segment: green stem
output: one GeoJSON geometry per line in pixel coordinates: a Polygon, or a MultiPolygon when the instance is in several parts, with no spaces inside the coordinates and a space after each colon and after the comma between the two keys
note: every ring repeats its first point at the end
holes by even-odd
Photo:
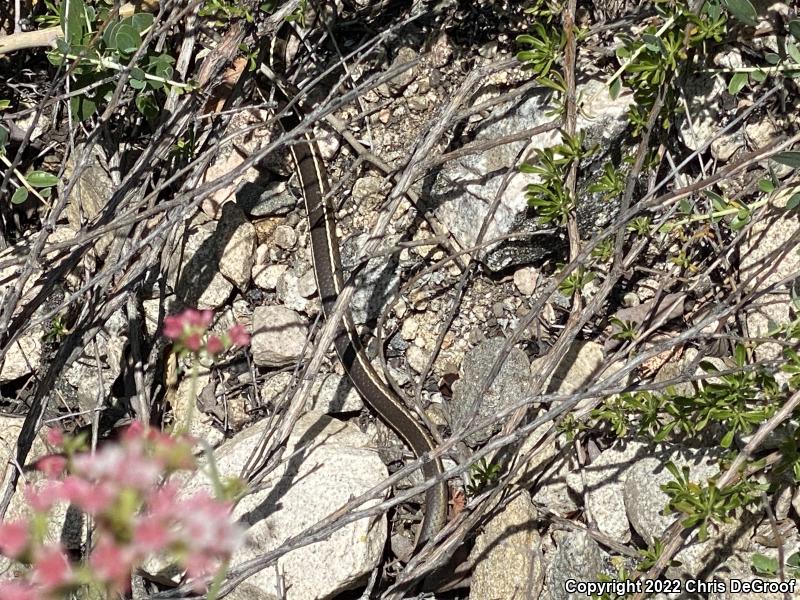
{"type": "MultiPolygon", "coordinates": [[[[81,60],[103,68],[121,71],[129,67],[125,66],[109,59],[101,58],[93,58],[71,54],[60,54],[58,55],[70,60],[81,60]]],[[[184,88],[190,92],[195,86],[190,83],[183,83],[146,73],[144,73],[145,79],[162,83],[173,87],[184,88]]]]}

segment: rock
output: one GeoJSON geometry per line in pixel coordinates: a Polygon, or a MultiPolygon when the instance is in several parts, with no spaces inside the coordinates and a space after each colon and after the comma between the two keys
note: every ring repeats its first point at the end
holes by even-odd
{"type": "Polygon", "coordinates": [[[282,276],[288,270],[288,266],[284,264],[270,264],[268,261],[268,250],[267,246],[262,244],[256,249],[256,258],[252,272],[252,278],[256,286],[267,291],[275,291],[282,276]]]}
{"type": "MultiPolygon", "coordinates": [[[[45,542],[50,543],[60,542],[66,550],[79,551],[85,542],[82,536],[85,519],[78,511],[69,509],[66,503],[59,503],[53,509],[47,522],[44,534],[45,542]]],[[[8,509],[4,517],[4,522],[10,522],[29,519],[33,516],[30,505],[21,490],[23,481],[36,485],[42,478],[38,471],[28,469],[36,460],[50,453],[41,435],[37,435],[34,439],[25,467],[26,471],[17,484],[17,492],[13,495],[8,509]]],[[[21,432],[24,419],[20,417],[0,416],[0,460],[3,466],[2,489],[6,488],[12,471],[15,467],[17,440],[21,432]]],[[[4,574],[4,579],[10,574],[12,562],[4,556],[0,555],[0,569],[4,574]]]]}
{"type": "MultiPolygon", "coordinates": [[[[9,346],[4,358],[0,363],[0,383],[5,383],[32,374],[41,367],[43,338],[47,335],[50,325],[35,325],[23,333],[20,338],[9,346]]],[[[35,267],[25,284],[13,315],[16,319],[21,314],[23,307],[35,298],[42,290],[41,278],[43,269],[35,267]]],[[[0,267],[0,299],[7,298],[7,293],[16,288],[24,266],[23,264],[0,267]]],[[[0,262],[12,259],[24,259],[31,253],[31,238],[24,238],[15,244],[0,252],[0,262]]],[[[76,233],[70,226],[59,226],[47,238],[47,244],[74,239],[76,233]]],[[[46,260],[41,263],[55,269],[63,258],[56,259],[53,254],[43,256],[46,260]]],[[[37,318],[50,308],[49,303],[39,303],[39,307],[34,311],[33,318],[37,318]]],[[[59,293],[60,286],[56,286],[55,295],[59,293]]],[[[31,318],[27,317],[25,323],[31,318]]]]}
{"type": "Polygon", "coordinates": [[[723,161],[727,161],[741,148],[745,147],[745,140],[740,129],[737,132],[724,134],[712,142],[711,147],[712,156],[718,160],[723,161]]]}
{"type": "Polygon", "coordinates": [[[280,248],[287,250],[291,250],[297,244],[297,235],[293,228],[286,225],[279,225],[275,230],[273,237],[275,244],[280,248]]]}
{"type": "Polygon", "coordinates": [[[0,367],[0,383],[5,383],[30,374],[40,366],[42,357],[41,328],[37,327],[34,331],[28,332],[10,346],[0,367]]]}
{"type": "Polygon", "coordinates": [[[313,386],[311,392],[310,409],[327,414],[336,414],[348,412],[356,412],[362,410],[364,406],[360,395],[347,377],[332,373],[322,377],[318,377],[313,386]]]}
{"type": "MultiPolygon", "coordinates": [[[[766,578],[762,575],[754,573],[752,566],[752,554],[738,552],[713,569],[707,578],[725,583],[725,590],[713,590],[707,595],[708,600],[782,600],[787,597],[777,591],[773,592],[763,591],[759,588],[754,591],[745,589],[746,584],[759,586],[767,583],[776,585],[780,582],[778,578],[766,578]]],[[[788,597],[796,599],[800,597],[800,591],[794,578],[786,580],[784,591],[791,592],[788,597]]],[[[777,551],[767,554],[777,561],[777,551]]]]}
{"type": "Polygon", "coordinates": [[[292,382],[292,374],[288,372],[277,372],[266,380],[260,389],[260,394],[262,403],[269,406],[278,401],[292,382]]]}
{"type": "Polygon", "coordinates": [[[223,207],[221,217],[216,228],[214,237],[217,244],[217,251],[219,255],[219,269],[222,274],[235,284],[238,289],[242,292],[246,291],[250,281],[252,267],[254,263],[254,255],[256,247],[256,232],[253,226],[246,218],[242,210],[235,203],[228,203],[223,207]]]}
{"type": "Polygon", "coordinates": [[[232,282],[243,292],[249,285],[254,258],[256,242],[255,230],[237,205],[229,202],[222,207],[219,221],[211,221],[199,215],[186,225],[185,243],[176,250],[170,261],[169,280],[178,297],[184,305],[202,308],[217,309],[227,300],[233,289],[232,282]]]}
{"type": "Polygon", "coordinates": [[[688,112],[692,117],[691,121],[686,118],[681,120],[679,129],[681,136],[681,140],[686,147],[694,151],[709,141],[721,129],[724,124],[720,116],[722,109],[721,99],[727,88],[725,81],[721,75],[696,74],[689,76],[686,85],[689,107],[688,112]]]}
{"type": "MultiPolygon", "coordinates": [[[[93,144],[88,155],[84,144],[77,146],[75,153],[70,153],[66,161],[64,176],[71,179],[77,165],[85,160],[87,164],[81,172],[69,198],[65,209],[67,220],[73,230],[80,231],[84,224],[93,220],[103,211],[109,201],[113,197],[116,187],[110,173],[105,153],[99,144],[93,144]]],[[[115,234],[109,233],[101,237],[95,244],[95,252],[102,253],[107,250],[115,234]]]]}
{"type": "MultiPolygon", "coordinates": [[[[797,242],[789,243],[792,236],[796,234],[800,225],[793,213],[782,210],[794,190],[775,197],[772,202],[777,209],[774,214],[767,216],[756,223],[747,233],[741,245],[741,272],[740,277],[747,293],[767,288],[786,278],[800,270],[800,259],[797,242]]],[[[791,322],[792,306],[792,287],[785,285],[774,289],[767,295],[753,304],[746,316],[747,332],[750,337],[765,337],[774,325],[780,326],[791,322]]],[[[768,343],[758,345],[755,350],[755,355],[758,360],[774,359],[781,356],[782,348],[778,344],[768,343]]],[[[799,288],[795,280],[793,288],[796,292],[799,288]]]]}
{"type": "Polygon", "coordinates": [[[271,247],[273,244],[272,237],[277,226],[282,223],[285,219],[274,217],[266,217],[254,220],[253,222],[256,232],[257,240],[259,244],[267,244],[271,247]]]}
{"type": "Polygon", "coordinates": [[[214,421],[211,416],[203,413],[198,407],[198,397],[211,385],[211,394],[213,398],[215,384],[211,379],[209,370],[201,366],[196,382],[192,382],[191,374],[186,372],[179,382],[175,395],[175,404],[172,408],[175,421],[178,426],[195,438],[203,440],[214,448],[224,439],[224,433],[213,426],[214,421]]]}
{"type": "Polygon", "coordinates": [[[410,341],[414,339],[418,335],[420,325],[417,316],[412,316],[404,320],[400,330],[400,335],[402,339],[410,341]]]}
{"type": "MultiPolygon", "coordinates": [[[[476,419],[471,421],[472,426],[479,421],[495,416],[505,408],[517,404],[527,396],[530,390],[529,361],[525,353],[516,348],[512,348],[501,369],[485,396],[479,397],[478,395],[493,364],[505,342],[505,338],[493,338],[483,342],[466,355],[461,366],[462,377],[453,384],[453,397],[451,403],[451,421],[454,431],[460,431],[474,415],[476,419]]],[[[479,444],[492,435],[496,427],[489,427],[465,437],[469,444],[479,444]]]]}
{"type": "MultiPolygon", "coordinates": [[[[390,80],[389,85],[390,89],[395,93],[401,92],[402,90],[413,82],[417,75],[417,67],[412,67],[407,69],[390,80]]],[[[411,48],[407,47],[401,47],[398,52],[390,68],[395,69],[400,68],[404,65],[417,60],[417,52],[411,48]]]]}
{"type": "Polygon", "coordinates": [[[431,355],[417,345],[412,345],[408,347],[406,354],[406,361],[411,368],[418,373],[422,373],[425,369],[428,360],[431,355]]]}
{"type": "Polygon", "coordinates": [[[297,290],[301,297],[308,299],[315,298],[317,294],[317,288],[316,279],[313,268],[307,270],[299,277],[297,285],[297,290]]]}
{"type": "Polygon", "coordinates": [[[251,342],[251,349],[254,361],[257,365],[267,367],[280,367],[290,365],[299,359],[305,345],[307,334],[307,326],[301,317],[295,312],[282,306],[262,306],[255,309],[253,315],[253,336],[251,342]]]}
{"type": "MultiPolygon", "coordinates": [[[[218,149],[215,159],[204,174],[202,183],[207,184],[223,178],[227,178],[231,172],[240,167],[245,161],[247,157],[260,150],[270,139],[272,127],[252,127],[269,121],[269,117],[264,109],[263,110],[239,111],[231,118],[230,131],[248,131],[228,142],[218,149]]],[[[250,165],[240,177],[223,186],[202,203],[202,210],[213,219],[219,218],[222,206],[226,203],[236,201],[250,207],[255,203],[253,196],[262,192],[258,182],[262,180],[261,170],[250,165]]]]}
{"type": "Polygon", "coordinates": [[[520,293],[526,296],[532,296],[535,291],[538,280],[539,272],[535,267],[524,267],[515,271],[513,278],[514,283],[520,293]]]}
{"type": "Polygon", "coordinates": [[[263,188],[254,185],[253,193],[245,196],[240,202],[241,207],[249,216],[258,218],[262,217],[279,216],[288,214],[295,206],[297,202],[295,198],[288,190],[286,182],[281,181],[267,183],[263,188]]]}
{"type": "MultiPolygon", "coordinates": [[[[631,535],[623,494],[624,487],[633,466],[636,462],[652,453],[652,446],[640,442],[631,441],[624,443],[620,442],[605,450],[583,470],[583,477],[578,469],[566,475],[567,486],[579,497],[584,498],[590,516],[596,523],[598,530],[623,543],[628,543],[631,535]]],[[[646,479],[642,485],[649,485],[646,479]]]]}
{"type": "MultiPolygon", "coordinates": [[[[704,486],[709,478],[719,473],[719,464],[722,454],[719,448],[698,450],[677,446],[666,445],[640,459],[630,469],[625,480],[623,497],[627,514],[633,528],[646,542],[651,543],[655,537],[660,537],[666,529],[680,514],[661,515],[669,499],[660,486],[674,480],[664,465],[671,460],[679,469],[687,465],[690,469],[690,480],[704,486]]],[[[709,527],[709,538],[701,543],[695,534],[675,557],[681,564],[668,570],[670,577],[695,578],[708,569],[709,564],[730,553],[731,549],[750,547],[749,537],[757,520],[748,512],[735,517],[734,522],[709,527]]]]}
{"type": "MultiPolygon", "coordinates": [[[[378,318],[392,291],[400,281],[395,257],[387,261],[386,256],[376,256],[367,261],[366,265],[361,269],[356,279],[356,288],[350,307],[354,322],[359,325],[369,322],[378,318]]],[[[341,259],[343,268],[348,276],[357,265],[360,257],[360,250],[369,236],[365,233],[349,238],[342,243],[341,259]]],[[[395,237],[386,237],[379,251],[390,247],[397,241],[395,237]]]]}
{"type": "MultiPolygon", "coordinates": [[[[298,420],[290,436],[284,454],[288,459],[265,479],[262,489],[243,498],[236,506],[233,516],[250,529],[246,531],[247,540],[232,558],[232,567],[269,552],[331,514],[352,498],[367,491],[387,477],[387,470],[375,451],[369,447],[369,439],[355,427],[312,411],[298,420]]],[[[278,568],[267,568],[249,577],[247,583],[263,590],[275,590],[277,571],[283,576],[287,600],[303,600],[315,598],[330,598],[359,584],[376,566],[382,555],[387,533],[386,517],[382,515],[377,518],[363,518],[336,530],[327,538],[292,551],[278,559],[278,568]]],[[[261,440],[269,421],[264,420],[227,441],[215,451],[215,460],[221,478],[237,476],[261,440]]],[[[184,486],[186,495],[212,486],[202,470],[184,486]]],[[[375,505],[375,500],[364,506],[375,505]]]]}
{"type": "Polygon", "coordinates": [[[449,63],[454,52],[453,46],[449,38],[446,33],[442,32],[437,38],[431,49],[429,57],[431,65],[436,68],[440,68],[443,67],[449,63]]]}
{"type": "MultiPolygon", "coordinates": [[[[535,478],[536,484],[532,491],[532,499],[536,506],[542,506],[565,518],[568,513],[578,510],[578,506],[570,492],[566,477],[577,467],[571,464],[570,457],[566,456],[548,467],[543,473],[537,469],[533,470],[532,474],[535,478]]],[[[552,455],[557,451],[553,446],[552,455]]],[[[529,486],[533,481],[527,480],[529,486]]],[[[530,467],[526,463],[526,469],[530,467]]],[[[553,457],[549,456],[547,460],[553,457]]]]}
{"type": "Polygon", "coordinates": [[[509,504],[491,518],[477,538],[470,556],[475,565],[470,586],[470,600],[484,600],[490,598],[532,598],[534,585],[543,577],[540,555],[532,551],[540,545],[541,541],[536,528],[536,512],[532,506],[527,491],[521,491],[509,504]]]}
{"type": "MultiPolygon", "coordinates": [[[[602,346],[595,342],[575,342],[558,364],[549,377],[546,389],[548,393],[571,394],[594,383],[604,359],[604,352],[602,346]]],[[[531,373],[534,377],[538,375],[543,359],[539,358],[533,361],[531,365],[531,373]]],[[[611,369],[607,369],[604,374],[606,378],[611,375],[611,369]]],[[[588,398],[581,402],[589,402],[588,398]]]]}
{"type": "Polygon", "coordinates": [[[545,564],[546,580],[550,598],[554,600],[572,600],[573,596],[566,591],[565,585],[568,580],[572,580],[581,582],[598,581],[598,576],[604,572],[604,554],[597,543],[586,533],[582,531],[556,531],[553,536],[557,545],[557,549],[554,555],[546,558],[545,564]]]}
{"type": "Polygon", "coordinates": [[[260,589],[257,586],[244,582],[237,585],[230,594],[225,597],[229,600],[279,600],[275,595],[260,589]]]}
{"type": "Polygon", "coordinates": [[[670,460],[680,469],[684,466],[690,466],[690,479],[703,485],[708,479],[719,472],[719,457],[699,451],[667,446],[656,453],[650,452],[650,456],[641,456],[630,469],[625,479],[623,493],[628,515],[634,528],[648,543],[652,543],[654,537],[658,537],[675,519],[675,515],[666,515],[661,514],[669,499],[660,486],[674,480],[672,474],[663,466],[670,460]]]}
{"type": "Polygon", "coordinates": [[[104,324],[103,330],[96,335],[92,343],[86,345],[80,357],[66,368],[64,375],[65,381],[76,389],[76,396],[81,410],[88,411],[95,410],[110,394],[112,386],[122,370],[124,348],[127,342],[129,324],[126,313],[120,309],[111,315],[104,324]]]}
{"type": "Polygon", "coordinates": [[[220,251],[219,240],[215,235],[217,223],[199,217],[185,224],[183,242],[172,255],[170,262],[168,280],[181,303],[202,309],[216,309],[224,304],[233,290],[233,284],[220,272],[219,265],[220,251]]]}
{"type": "MultiPolygon", "coordinates": [[[[558,132],[552,131],[533,137],[531,145],[526,141],[502,145],[446,163],[436,177],[431,192],[431,203],[437,207],[435,214],[462,247],[474,247],[485,217],[499,192],[507,169],[513,165],[518,154],[525,148],[543,148],[555,145],[560,139],[558,132]]],[[[629,93],[612,100],[603,81],[591,81],[578,87],[578,96],[586,99],[578,119],[578,128],[587,131],[587,144],[597,143],[604,148],[612,147],[627,125],[627,109],[632,100],[629,93]]],[[[484,236],[486,240],[505,235],[513,231],[538,232],[547,227],[531,216],[525,194],[528,184],[536,181],[536,176],[516,172],[511,177],[484,236]]],[[[551,121],[546,109],[546,94],[540,92],[528,98],[505,104],[489,119],[477,126],[475,140],[485,142],[551,121]]],[[[533,237],[491,245],[479,258],[494,272],[514,266],[534,263],[565,246],[557,235],[539,235],[533,237]]],[[[610,203],[594,200],[593,194],[580,194],[586,198],[577,208],[580,229],[585,236],[611,222],[615,209],[610,203]]],[[[599,166],[607,158],[601,153],[596,159],[599,166]]],[[[476,104],[486,99],[478,97],[476,104]]]]}
{"type": "Polygon", "coordinates": [[[381,202],[384,196],[381,191],[383,184],[383,179],[376,176],[370,175],[357,179],[353,185],[352,194],[353,199],[357,202],[359,208],[364,207],[365,210],[371,210],[377,208],[377,204],[381,202]]]}
{"type": "MultiPolygon", "coordinates": [[[[279,277],[277,287],[277,293],[280,300],[287,308],[313,316],[319,312],[319,304],[312,298],[305,297],[301,291],[301,280],[293,270],[287,270],[279,277]]],[[[304,280],[303,291],[308,292],[307,288],[308,282],[304,280]]]]}

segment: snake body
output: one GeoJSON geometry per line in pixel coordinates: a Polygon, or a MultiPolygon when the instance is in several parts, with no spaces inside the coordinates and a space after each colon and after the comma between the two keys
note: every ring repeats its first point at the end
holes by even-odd
{"type": "MultiPolygon", "coordinates": [[[[301,186],[309,223],[314,271],[324,316],[328,318],[344,285],[334,211],[328,192],[329,188],[325,165],[312,132],[307,129],[298,141],[289,145],[292,158],[301,186]]],[[[351,382],[375,414],[399,435],[419,459],[434,449],[434,443],[426,430],[411,413],[404,403],[378,375],[369,360],[349,311],[345,311],[343,331],[336,336],[334,344],[339,358],[351,382]]],[[[446,483],[441,477],[444,468],[439,458],[423,462],[422,471],[426,479],[437,477],[439,481],[426,491],[426,510],[417,538],[417,546],[432,539],[445,524],[447,517],[448,495],[446,483]]],[[[281,78],[285,63],[284,53],[291,28],[284,25],[275,37],[270,53],[273,70],[277,76],[279,97],[286,103],[295,93],[281,78]]],[[[287,133],[298,127],[304,116],[302,103],[296,102],[281,113],[281,126],[287,133]]]]}

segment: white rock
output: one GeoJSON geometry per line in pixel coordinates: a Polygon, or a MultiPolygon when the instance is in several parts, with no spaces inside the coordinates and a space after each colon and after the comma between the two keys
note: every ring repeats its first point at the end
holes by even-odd
{"type": "Polygon", "coordinates": [[[253,336],[251,342],[251,349],[255,363],[260,366],[273,367],[278,367],[290,365],[300,358],[307,336],[307,326],[301,317],[295,312],[283,306],[263,306],[255,308],[253,315],[253,336]]]}
{"type": "MultiPolygon", "coordinates": [[[[794,214],[784,212],[775,218],[765,218],[754,224],[742,242],[741,255],[741,279],[747,292],[764,289],[800,271],[800,257],[797,243],[786,245],[800,226],[794,214]],[[777,252],[780,247],[786,247],[785,252],[777,252]]],[[[769,332],[771,324],[780,325],[789,323],[791,319],[791,296],[789,288],[785,285],[774,289],[771,293],[758,300],[747,314],[746,320],[749,336],[754,337],[764,337],[769,332]]],[[[756,347],[755,355],[758,360],[773,359],[781,356],[782,349],[778,344],[768,343],[756,347]]],[[[794,188],[773,200],[773,204],[780,210],[786,203],[789,197],[800,190],[794,188]]]]}
{"type": "Polygon", "coordinates": [[[538,279],[539,273],[537,269],[533,267],[524,267],[515,271],[513,278],[514,284],[521,293],[526,296],[530,296],[534,293],[538,279]]]}
{"type": "Polygon", "coordinates": [[[214,238],[218,240],[219,264],[219,269],[222,274],[235,284],[238,289],[243,292],[247,289],[250,279],[256,245],[256,232],[254,226],[249,222],[241,209],[233,203],[228,203],[223,208],[221,217],[217,225],[214,238]]]}
{"type": "Polygon", "coordinates": [[[470,558],[475,561],[469,596],[470,600],[484,600],[490,598],[531,598],[537,581],[542,577],[542,567],[540,555],[530,550],[539,546],[540,537],[535,527],[537,516],[527,491],[523,490],[511,502],[489,520],[478,536],[470,558]]]}
{"type": "Polygon", "coordinates": [[[647,444],[631,441],[624,444],[617,444],[605,450],[583,470],[583,477],[578,469],[566,475],[567,485],[579,496],[583,496],[592,519],[594,519],[600,531],[623,543],[629,542],[631,533],[625,509],[623,494],[625,482],[634,463],[650,454],[651,450],[647,444]]]}
{"type": "MultiPolygon", "coordinates": [[[[286,540],[301,533],[336,511],[353,497],[363,493],[387,477],[387,470],[375,451],[369,448],[369,439],[352,425],[334,420],[319,413],[308,413],[299,419],[290,435],[284,456],[293,458],[277,468],[263,483],[264,489],[246,496],[236,507],[233,515],[248,527],[246,544],[233,556],[232,567],[277,548],[286,540]]],[[[307,600],[330,597],[353,587],[372,571],[382,555],[387,532],[386,517],[360,519],[334,531],[328,538],[292,551],[278,559],[278,570],[284,578],[287,600],[307,600]]],[[[267,425],[265,420],[233,438],[215,451],[215,458],[221,477],[237,476],[259,442],[267,425]]],[[[273,565],[249,577],[248,583],[264,590],[276,590],[276,569],[273,565]]],[[[187,494],[211,486],[204,475],[199,474],[184,487],[187,494]]]]}

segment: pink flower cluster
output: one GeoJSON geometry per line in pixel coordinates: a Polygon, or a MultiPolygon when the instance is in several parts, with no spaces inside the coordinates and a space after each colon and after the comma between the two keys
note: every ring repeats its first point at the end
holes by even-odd
{"type": "MultiPolygon", "coordinates": [[[[46,476],[39,484],[26,486],[25,496],[35,513],[33,519],[0,522],[0,553],[31,567],[25,577],[10,581],[0,581],[0,600],[38,600],[68,597],[82,585],[91,585],[110,596],[127,591],[131,570],[151,556],[162,556],[181,564],[189,578],[201,589],[223,562],[229,559],[241,540],[241,529],[231,520],[232,503],[215,499],[206,492],[199,492],[191,496],[181,495],[177,486],[165,479],[173,472],[196,467],[192,452],[193,440],[187,436],[176,438],[143,426],[137,422],[125,430],[119,443],[108,443],[94,453],[76,453],[70,456],[52,455],[39,460],[35,466],[46,476]],[[43,542],[42,518],[58,503],[69,503],[93,517],[96,525],[94,546],[87,561],[82,564],[71,564],[61,545],[43,542]]],[[[47,438],[51,443],[63,439],[59,433],[50,433],[47,438]]]]}
{"type": "Polygon", "coordinates": [[[194,353],[205,352],[212,357],[216,357],[231,348],[247,346],[250,342],[250,336],[242,324],[234,325],[221,335],[209,334],[208,329],[213,319],[213,312],[209,310],[199,310],[187,308],[183,312],[165,317],[163,325],[163,334],[174,341],[178,352],[187,351],[194,353]]]}

